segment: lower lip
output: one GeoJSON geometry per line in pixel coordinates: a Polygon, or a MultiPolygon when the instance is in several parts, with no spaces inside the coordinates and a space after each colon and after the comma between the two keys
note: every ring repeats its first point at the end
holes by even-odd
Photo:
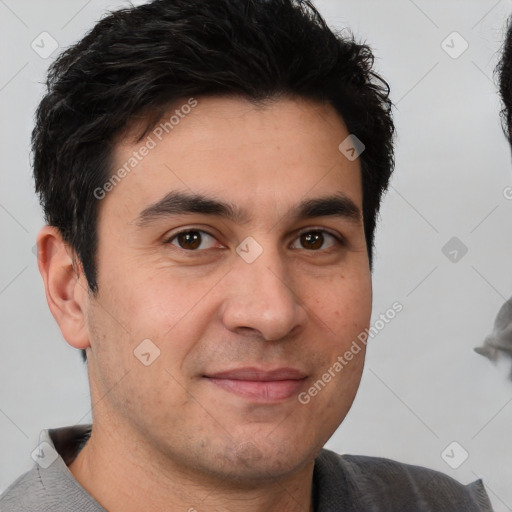
{"type": "Polygon", "coordinates": [[[255,381],[214,378],[208,378],[209,381],[225,390],[245,398],[254,399],[267,402],[274,402],[284,400],[298,394],[299,391],[303,384],[305,379],[297,380],[261,381],[255,381]]]}

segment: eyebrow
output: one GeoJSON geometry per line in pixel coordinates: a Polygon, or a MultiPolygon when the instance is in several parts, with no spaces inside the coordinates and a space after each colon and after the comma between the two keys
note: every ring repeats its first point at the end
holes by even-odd
{"type": "MultiPolygon", "coordinates": [[[[234,204],[201,194],[197,194],[179,191],[172,191],[155,203],[147,207],[138,215],[134,221],[137,226],[142,228],[160,219],[172,216],[196,213],[215,216],[229,220],[239,224],[246,224],[251,218],[248,212],[242,208],[234,204]]],[[[359,222],[362,218],[361,209],[347,196],[340,192],[335,194],[322,197],[307,199],[301,202],[292,210],[285,215],[297,221],[320,217],[340,217],[352,222],[359,222]]]]}

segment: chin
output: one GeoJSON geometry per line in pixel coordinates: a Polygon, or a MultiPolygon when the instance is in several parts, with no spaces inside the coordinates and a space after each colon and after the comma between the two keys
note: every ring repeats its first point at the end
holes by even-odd
{"type": "Polygon", "coordinates": [[[228,448],[225,458],[230,480],[240,485],[262,483],[260,482],[284,478],[293,474],[314,461],[316,453],[311,447],[299,446],[291,440],[287,443],[280,441],[272,443],[267,438],[262,441],[246,441],[228,448]]]}

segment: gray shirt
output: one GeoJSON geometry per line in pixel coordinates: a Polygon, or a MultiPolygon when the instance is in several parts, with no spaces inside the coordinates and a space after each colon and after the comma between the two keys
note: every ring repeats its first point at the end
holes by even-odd
{"type": "MultiPolygon", "coordinates": [[[[315,460],[313,479],[314,512],[492,512],[492,506],[480,479],[466,486],[439,472],[382,458],[364,456],[342,455],[323,449],[315,460]]],[[[81,425],[41,431],[39,450],[35,455],[38,461],[32,469],[17,479],[0,497],[0,512],[107,512],[75,479],[68,467],[89,438],[91,425],[81,425]]]]}

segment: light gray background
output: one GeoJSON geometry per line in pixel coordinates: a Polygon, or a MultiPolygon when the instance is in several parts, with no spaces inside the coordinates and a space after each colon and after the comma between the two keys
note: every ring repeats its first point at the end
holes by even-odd
{"type": "MultiPolygon", "coordinates": [[[[327,446],[339,452],[379,455],[440,470],[465,483],[482,477],[497,511],[512,510],[512,383],[507,378],[510,364],[504,360],[496,366],[472,351],[491,330],[496,312],[512,290],[512,202],[504,197],[503,190],[512,183],[510,152],[499,123],[499,102],[492,76],[507,16],[512,13],[512,1],[345,0],[319,0],[315,3],[332,26],[347,27],[371,45],[378,57],[377,68],[391,84],[398,133],[396,173],[384,202],[378,231],[374,284],[374,320],[398,300],[405,309],[370,342],[363,381],[353,409],[327,446]],[[455,440],[469,453],[469,458],[456,470],[450,468],[440,455],[455,440]],[[455,30],[469,43],[469,47],[457,60],[449,56],[440,44],[455,30]],[[467,254],[454,264],[441,249],[454,235],[469,248],[467,254]]],[[[31,49],[31,42],[43,31],[49,32],[63,48],[80,38],[107,11],[129,2],[70,0],[62,1],[0,0],[0,35],[2,62],[0,77],[1,132],[0,217],[2,246],[0,272],[0,491],[34,463],[29,455],[36,446],[40,429],[91,421],[86,371],[77,352],[65,343],[48,309],[32,248],[43,219],[33,189],[28,148],[34,111],[41,96],[45,70],[58,52],[44,60],[31,49]]]]}

